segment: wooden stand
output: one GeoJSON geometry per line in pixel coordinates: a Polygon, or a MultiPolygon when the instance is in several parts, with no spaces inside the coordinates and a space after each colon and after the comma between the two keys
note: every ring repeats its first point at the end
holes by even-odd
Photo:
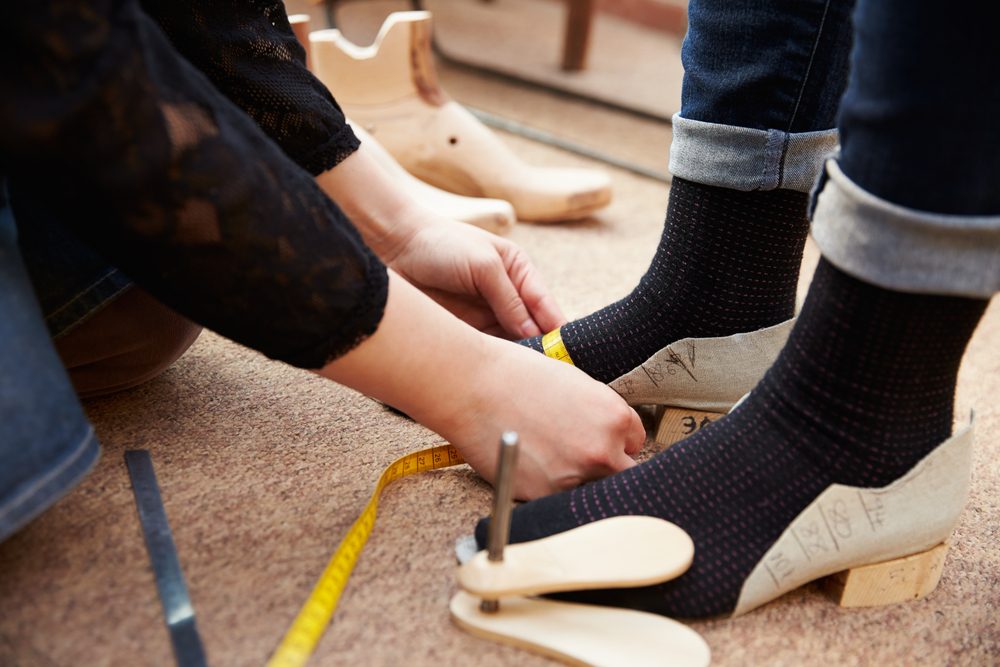
{"type": "Polygon", "coordinates": [[[565,32],[562,67],[563,71],[580,71],[585,68],[590,36],[594,19],[595,0],[567,0],[567,20],[565,32]]]}
{"type": "Polygon", "coordinates": [[[646,516],[621,516],[598,521],[536,541],[505,546],[501,560],[489,560],[487,551],[481,551],[459,569],[458,578],[462,590],[453,597],[450,606],[452,620],[471,634],[538,652],[574,665],[646,667],[650,666],[701,667],[709,664],[710,652],[703,639],[693,630],[669,618],[636,611],[521,597],[551,592],[652,585],[675,578],[688,569],[693,558],[693,541],[682,529],[666,521],[646,516]]]}

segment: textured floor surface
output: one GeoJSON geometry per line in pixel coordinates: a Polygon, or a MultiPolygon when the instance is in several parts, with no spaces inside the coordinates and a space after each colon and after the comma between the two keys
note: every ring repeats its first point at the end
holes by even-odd
{"type": "MultiPolygon", "coordinates": [[[[101,462],[83,484],[43,516],[0,547],[0,666],[171,665],[172,658],[121,454],[128,448],[150,448],[211,664],[218,667],[264,664],[339,540],[363,506],[382,467],[403,453],[439,442],[435,435],[356,393],[263,358],[213,335],[206,335],[165,375],[141,388],[86,405],[105,448],[101,462]]],[[[695,624],[711,646],[715,665],[996,665],[1000,659],[1000,302],[995,301],[973,339],[960,376],[958,414],[975,410],[977,437],[973,488],[938,590],[924,602],[849,612],[833,605],[811,585],[739,619],[695,624]]],[[[546,659],[465,635],[449,623],[446,605],[454,589],[453,539],[467,533],[489,507],[490,491],[468,468],[462,467],[402,480],[385,493],[378,524],[342,600],[340,610],[310,664],[435,667],[446,665],[554,665],[546,659]]],[[[518,226],[510,236],[530,252],[569,316],[582,315],[626,293],[642,273],[659,237],[668,186],[612,169],[616,199],[612,206],[592,219],[568,225],[518,226]]],[[[481,83],[447,71],[442,75],[452,94],[535,125],[558,128],[610,147],[628,136],[635,158],[665,164],[669,130],[544,96],[481,83]],[[648,138],[645,154],[636,136],[648,138]]],[[[582,159],[511,136],[503,137],[528,159],[547,164],[592,164],[582,159]]]]}

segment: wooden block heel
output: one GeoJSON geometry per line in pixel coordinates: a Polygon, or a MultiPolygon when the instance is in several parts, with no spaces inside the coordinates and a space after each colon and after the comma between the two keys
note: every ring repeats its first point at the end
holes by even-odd
{"type": "Polygon", "coordinates": [[[693,434],[702,428],[722,417],[722,413],[693,410],[669,406],[664,406],[658,409],[655,441],[665,446],[669,446],[693,434]]]}
{"type": "Polygon", "coordinates": [[[867,607],[888,605],[923,598],[935,589],[940,579],[948,547],[947,543],[942,543],[932,549],[905,557],[849,569],[826,578],[823,583],[825,591],[843,607],[867,607]]]}

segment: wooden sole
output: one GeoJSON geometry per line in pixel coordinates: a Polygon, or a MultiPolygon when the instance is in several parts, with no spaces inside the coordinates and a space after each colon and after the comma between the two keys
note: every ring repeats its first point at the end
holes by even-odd
{"type": "Polygon", "coordinates": [[[826,578],[823,583],[824,590],[844,608],[867,607],[888,605],[923,598],[936,588],[941,577],[948,546],[946,542],[929,550],[901,558],[849,569],[826,578]]]}
{"type": "Polygon", "coordinates": [[[488,560],[486,551],[481,551],[458,569],[458,582],[461,588],[480,597],[497,598],[592,589],[646,586],[664,582],[679,576],[688,569],[693,558],[694,545],[687,533],[672,523],[648,516],[620,516],[601,520],[541,539],[507,546],[502,561],[494,562],[488,560]]]}
{"type": "Polygon", "coordinates": [[[518,597],[503,599],[496,613],[481,612],[479,598],[460,590],[451,600],[450,611],[453,622],[471,634],[546,655],[572,665],[600,667],[704,667],[710,664],[710,649],[699,634],[683,624],[665,617],[631,610],[553,601],[545,599],[518,597]]]}
{"type": "Polygon", "coordinates": [[[695,433],[711,423],[724,416],[722,413],[708,412],[668,406],[663,406],[658,409],[656,418],[657,426],[655,437],[656,442],[665,446],[669,446],[695,433]]]}

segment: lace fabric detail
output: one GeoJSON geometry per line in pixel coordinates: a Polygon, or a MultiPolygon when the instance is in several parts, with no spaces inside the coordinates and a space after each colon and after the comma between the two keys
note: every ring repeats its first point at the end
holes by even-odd
{"type": "Polygon", "coordinates": [[[220,91],[255,120],[262,129],[295,161],[314,175],[330,169],[356,150],[359,142],[331,94],[305,67],[305,53],[291,29],[283,3],[278,0],[141,0],[142,8],[156,21],[178,51],[209,78],[220,91]]]}
{"type": "Polygon", "coordinates": [[[99,0],[89,3],[42,0],[8,6],[0,28],[0,170],[11,174],[13,198],[25,197],[55,215],[66,228],[170,306],[191,319],[271,357],[314,369],[347,351],[374,331],[380,321],[387,294],[387,272],[340,210],[320,190],[309,173],[293,161],[177,51],[134,0],[99,0]]]}

